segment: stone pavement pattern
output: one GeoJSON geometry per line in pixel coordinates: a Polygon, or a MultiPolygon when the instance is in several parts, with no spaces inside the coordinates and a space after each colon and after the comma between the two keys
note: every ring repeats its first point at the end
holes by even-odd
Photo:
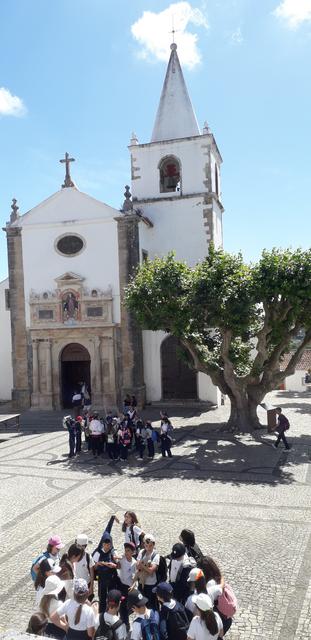
{"type": "MultiPolygon", "coordinates": [[[[34,607],[34,589],[28,572],[31,562],[45,546],[50,533],[59,533],[69,545],[80,531],[86,532],[96,543],[109,516],[115,512],[121,517],[126,509],[137,511],[144,529],[155,533],[159,552],[167,553],[183,527],[194,529],[200,547],[217,560],[238,596],[239,610],[231,630],[227,635],[228,640],[299,640],[311,638],[311,481],[310,462],[311,440],[311,393],[291,394],[276,391],[267,398],[274,405],[282,405],[291,422],[289,437],[294,447],[286,455],[281,447],[276,452],[271,445],[275,438],[260,430],[255,439],[220,432],[218,427],[228,413],[228,406],[202,414],[197,407],[194,416],[189,417],[190,410],[182,407],[178,412],[170,411],[175,429],[174,458],[140,462],[133,456],[128,463],[108,463],[107,459],[93,460],[91,454],[85,452],[70,462],[67,458],[67,434],[61,431],[34,433],[10,438],[0,444],[0,467],[1,489],[0,512],[0,632],[12,628],[24,630],[34,607]]],[[[122,532],[115,524],[114,543],[121,550],[122,532]]]]}

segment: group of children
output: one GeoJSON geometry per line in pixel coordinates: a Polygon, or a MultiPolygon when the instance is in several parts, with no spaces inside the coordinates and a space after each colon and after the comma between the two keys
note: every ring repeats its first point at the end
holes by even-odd
{"type": "Polygon", "coordinates": [[[65,416],[63,420],[63,426],[67,429],[69,437],[69,458],[73,458],[82,451],[82,433],[85,433],[86,451],[92,451],[95,459],[105,452],[112,461],[127,460],[129,452],[135,450],[141,460],[146,452],[148,459],[153,459],[158,445],[163,457],[172,457],[172,437],[173,427],[168,417],[167,413],[161,412],[161,425],[159,431],[155,429],[150,421],[144,421],[138,416],[136,407],[125,405],[122,412],[117,417],[110,413],[104,418],[100,417],[98,411],[84,410],[83,415],[71,416],[65,416]]]}
{"type": "Polygon", "coordinates": [[[216,562],[204,554],[196,543],[194,533],[188,529],[184,529],[168,554],[162,557],[156,548],[156,537],[151,533],[144,533],[134,512],[126,511],[122,525],[124,541],[122,554],[118,554],[114,548],[111,534],[113,523],[121,524],[115,515],[111,517],[96,548],[91,554],[86,550],[90,541],[86,534],[79,534],[66,553],[60,557],[60,551],[64,546],[59,536],[52,536],[48,543],[47,550],[35,559],[30,567],[36,593],[36,612],[31,616],[27,631],[59,640],[89,640],[93,638],[103,640],[218,640],[229,630],[237,607],[236,599],[230,585],[226,583],[216,562]],[[94,598],[95,590],[98,594],[98,599],[94,598]]]}

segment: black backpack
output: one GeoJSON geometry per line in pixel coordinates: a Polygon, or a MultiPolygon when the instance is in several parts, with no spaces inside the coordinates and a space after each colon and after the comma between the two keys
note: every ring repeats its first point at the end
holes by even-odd
{"type": "Polygon", "coordinates": [[[104,619],[104,614],[100,614],[99,621],[99,626],[96,632],[95,637],[96,640],[116,640],[117,637],[115,632],[119,628],[124,624],[122,620],[118,620],[112,625],[108,624],[104,619]]]}
{"type": "Polygon", "coordinates": [[[161,613],[161,617],[163,616],[166,621],[168,634],[168,638],[174,638],[174,640],[187,640],[187,634],[189,627],[189,621],[184,606],[177,601],[173,609],[171,609],[162,604],[161,613]]]}
{"type": "MultiPolygon", "coordinates": [[[[160,555],[159,558],[159,563],[158,568],[156,572],[156,575],[157,583],[164,582],[166,582],[168,573],[167,563],[165,558],[164,557],[160,555]]],[[[157,554],[158,553],[154,552],[151,554],[150,561],[152,562],[154,558],[157,554]]],[[[142,555],[142,560],[146,554],[146,553],[145,549],[142,555]]]]}

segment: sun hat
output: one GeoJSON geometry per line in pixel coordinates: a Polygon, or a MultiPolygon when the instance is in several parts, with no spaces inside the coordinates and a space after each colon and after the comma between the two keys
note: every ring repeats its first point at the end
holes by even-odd
{"type": "Polygon", "coordinates": [[[88,585],[86,581],[86,580],[79,578],[75,578],[73,581],[73,590],[76,595],[83,595],[87,593],[88,593],[89,589],[88,585]]]}
{"type": "Polygon", "coordinates": [[[190,572],[188,577],[187,582],[194,582],[199,579],[205,576],[201,569],[197,568],[193,568],[190,572]]]}
{"type": "Polygon", "coordinates": [[[155,543],[155,536],[154,538],[153,534],[147,533],[144,536],[144,542],[150,541],[149,542],[155,543]]]}
{"type": "Polygon", "coordinates": [[[76,544],[80,546],[83,546],[93,542],[90,540],[86,534],[78,534],[76,538],[76,544]]]}
{"type": "Polygon", "coordinates": [[[48,543],[49,545],[54,546],[58,549],[64,548],[65,545],[63,544],[59,535],[52,535],[48,541],[48,543]]]}
{"type": "Polygon", "coordinates": [[[207,611],[208,610],[213,609],[213,604],[211,599],[209,595],[204,593],[199,593],[201,594],[195,595],[193,596],[192,600],[194,604],[195,604],[197,608],[203,611],[207,611]]]}
{"type": "Polygon", "coordinates": [[[58,595],[62,589],[63,589],[64,585],[63,581],[60,580],[57,575],[51,575],[46,578],[45,585],[42,592],[41,593],[41,597],[45,596],[46,595],[58,595]]]}

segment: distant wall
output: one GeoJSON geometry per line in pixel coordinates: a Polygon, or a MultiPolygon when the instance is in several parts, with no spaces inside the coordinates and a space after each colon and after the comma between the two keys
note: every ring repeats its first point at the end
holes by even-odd
{"type": "Polygon", "coordinates": [[[11,356],[11,336],[10,313],[6,308],[5,301],[5,291],[9,286],[9,281],[6,279],[0,283],[0,400],[11,400],[11,392],[13,384],[13,376],[11,356]]]}

